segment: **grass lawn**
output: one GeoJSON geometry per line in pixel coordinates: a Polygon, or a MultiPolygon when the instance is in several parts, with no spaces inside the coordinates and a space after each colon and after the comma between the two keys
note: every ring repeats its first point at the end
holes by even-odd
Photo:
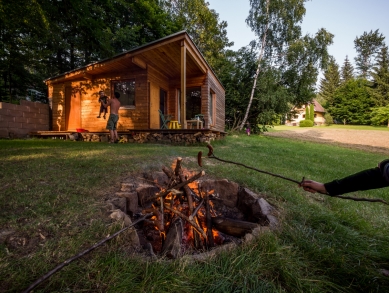
{"type": "MultiPolygon", "coordinates": [[[[360,130],[372,130],[389,131],[389,127],[385,126],[379,126],[359,125],[348,125],[334,124],[330,126],[321,125],[323,126],[314,126],[313,129],[341,129],[360,130]]],[[[304,127],[289,126],[283,125],[279,125],[268,129],[271,131],[292,130],[301,129],[308,129],[304,127]]]]}
{"type": "MultiPolygon", "coordinates": [[[[203,168],[208,176],[215,178],[227,178],[266,196],[269,202],[279,209],[281,225],[278,230],[263,234],[253,242],[204,261],[190,262],[183,260],[169,261],[161,260],[148,262],[126,252],[123,237],[118,237],[64,268],[36,288],[33,292],[389,292],[389,277],[383,275],[381,270],[389,270],[389,207],[379,203],[355,202],[307,193],[293,183],[250,170],[203,158],[203,168]]],[[[0,140],[0,292],[21,292],[37,279],[60,263],[120,229],[103,216],[102,209],[107,196],[119,190],[121,181],[128,175],[149,170],[160,170],[163,165],[170,166],[177,156],[182,157],[184,166],[194,171],[202,170],[195,162],[198,151],[208,152],[204,145],[186,147],[151,144],[110,144],[35,139],[37,140],[0,140]],[[14,234],[11,240],[5,234],[10,231],[14,234]]],[[[329,181],[376,165],[379,161],[385,159],[383,155],[322,144],[271,137],[243,136],[229,136],[224,140],[213,143],[215,155],[227,160],[235,161],[297,180],[303,177],[321,181],[329,181]]],[[[389,188],[356,193],[355,196],[383,198],[389,202],[389,188]]]]}

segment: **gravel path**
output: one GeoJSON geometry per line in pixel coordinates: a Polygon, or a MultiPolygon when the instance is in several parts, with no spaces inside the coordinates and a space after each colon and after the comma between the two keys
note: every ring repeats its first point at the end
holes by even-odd
{"type": "Polygon", "coordinates": [[[285,130],[265,133],[266,136],[280,137],[287,138],[325,143],[331,143],[346,147],[381,153],[389,155],[389,131],[371,130],[361,130],[339,129],[326,127],[320,128],[309,128],[291,127],[291,130],[285,130]]]}

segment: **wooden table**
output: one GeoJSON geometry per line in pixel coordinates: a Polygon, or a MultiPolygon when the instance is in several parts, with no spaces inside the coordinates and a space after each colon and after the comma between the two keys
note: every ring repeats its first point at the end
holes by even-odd
{"type": "Polygon", "coordinates": [[[203,127],[203,122],[204,121],[200,120],[195,119],[197,120],[186,120],[187,128],[188,129],[193,129],[194,123],[196,123],[196,129],[202,129],[203,127]]]}

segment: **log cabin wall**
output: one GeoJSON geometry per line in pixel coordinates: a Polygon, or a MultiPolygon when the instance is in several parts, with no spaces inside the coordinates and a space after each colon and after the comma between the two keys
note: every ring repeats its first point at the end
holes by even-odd
{"type": "Polygon", "coordinates": [[[119,114],[118,131],[124,131],[131,129],[147,129],[149,124],[148,119],[149,115],[148,98],[148,92],[147,71],[141,69],[125,72],[97,76],[93,81],[87,80],[51,84],[49,92],[52,111],[52,129],[55,131],[74,131],[76,127],[86,129],[92,132],[99,132],[106,131],[106,126],[107,120],[96,117],[99,113],[100,105],[98,101],[100,89],[104,91],[106,95],[110,97],[113,93],[112,82],[118,80],[122,80],[135,79],[135,108],[123,107],[119,110],[119,114]],[[81,100],[80,121],[80,126],[67,129],[67,112],[66,93],[70,88],[72,92],[79,92],[81,100]]]}
{"type": "MultiPolygon", "coordinates": [[[[223,88],[220,83],[213,74],[209,73],[208,74],[208,88],[207,97],[208,95],[207,101],[209,101],[209,94],[210,92],[214,93],[215,103],[214,108],[215,106],[214,112],[216,121],[213,124],[210,128],[213,129],[220,131],[224,131],[225,129],[225,92],[223,88]]],[[[209,116],[209,105],[208,103],[206,112],[209,116]]],[[[209,121],[207,122],[206,120],[206,124],[209,126],[209,121]]]]}

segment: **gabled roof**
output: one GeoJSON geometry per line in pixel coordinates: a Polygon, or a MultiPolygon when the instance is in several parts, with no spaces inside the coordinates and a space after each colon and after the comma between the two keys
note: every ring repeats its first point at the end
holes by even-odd
{"type": "Polygon", "coordinates": [[[314,99],[313,101],[314,107],[314,111],[317,112],[325,113],[326,111],[317,100],[314,99]]]}
{"type": "Polygon", "coordinates": [[[110,58],[103,59],[75,69],[44,80],[45,84],[49,83],[74,80],[82,78],[91,79],[100,74],[124,71],[136,67],[145,69],[150,66],[162,73],[171,79],[179,79],[181,72],[181,47],[184,41],[187,50],[186,67],[187,77],[203,75],[208,71],[212,72],[216,79],[221,83],[212,69],[194,43],[186,31],[181,31],[176,33],[116,55],[110,58]]]}

